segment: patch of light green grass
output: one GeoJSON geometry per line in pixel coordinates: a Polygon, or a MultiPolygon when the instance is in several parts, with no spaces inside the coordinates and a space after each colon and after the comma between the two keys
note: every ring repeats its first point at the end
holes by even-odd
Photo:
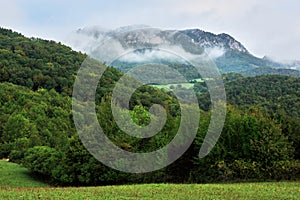
{"type": "MultiPolygon", "coordinates": [[[[176,84],[157,85],[149,85],[160,89],[170,90],[172,86],[173,87],[175,88],[178,87],[179,85],[183,88],[189,89],[194,87],[194,83],[178,83],[176,84]]],[[[192,79],[195,80],[197,82],[204,82],[204,80],[200,78],[196,79],[192,79]]]]}
{"type": "Polygon", "coordinates": [[[177,88],[181,86],[182,88],[189,89],[194,87],[194,83],[182,83],[178,84],[174,84],[160,85],[149,85],[160,89],[171,90],[172,85],[173,87],[176,88],[177,88]]]}
{"type": "MultiPolygon", "coordinates": [[[[29,171],[25,168],[17,164],[1,160],[0,161],[0,188],[7,187],[45,187],[48,185],[46,184],[36,180],[30,176],[29,171]]],[[[4,199],[2,198],[0,198],[0,199],[4,199]]]]}

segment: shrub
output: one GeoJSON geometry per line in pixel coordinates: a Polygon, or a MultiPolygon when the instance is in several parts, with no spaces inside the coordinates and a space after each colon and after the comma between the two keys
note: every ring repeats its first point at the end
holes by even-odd
{"type": "Polygon", "coordinates": [[[35,146],[35,147],[28,149],[25,154],[23,161],[24,166],[28,168],[34,173],[40,174],[48,176],[51,176],[52,172],[61,160],[62,156],[61,152],[47,146],[35,146]]]}

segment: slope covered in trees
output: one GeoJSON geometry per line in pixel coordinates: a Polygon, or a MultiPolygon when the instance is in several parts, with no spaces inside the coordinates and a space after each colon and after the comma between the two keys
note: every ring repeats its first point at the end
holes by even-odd
{"type": "Polygon", "coordinates": [[[279,113],[283,113],[291,117],[300,117],[300,103],[299,99],[300,95],[300,78],[295,78],[286,76],[274,75],[267,75],[263,76],[253,77],[244,78],[228,82],[226,85],[226,91],[229,103],[235,105],[242,107],[247,107],[255,105],[259,106],[264,107],[269,111],[274,114],[279,113]]]}
{"type": "MultiPolygon", "coordinates": [[[[223,75],[223,79],[225,86],[227,101],[229,104],[237,106],[241,108],[248,108],[254,106],[258,106],[266,109],[269,113],[273,115],[280,114],[284,114],[291,117],[300,118],[300,105],[299,101],[300,93],[300,78],[286,76],[280,75],[266,75],[251,77],[247,77],[243,75],[235,73],[223,75]]],[[[208,92],[206,86],[205,82],[199,82],[194,84],[194,89],[198,96],[201,108],[205,110],[209,109],[210,101],[208,92]]]]}
{"type": "Polygon", "coordinates": [[[18,33],[6,29],[0,28],[0,82],[10,82],[19,85],[25,86],[36,91],[39,88],[54,89],[60,93],[64,93],[71,96],[71,88],[75,79],[75,75],[86,55],[74,51],[70,48],[54,41],[49,41],[36,38],[27,38],[18,33]]]}
{"type": "MultiPolygon", "coordinates": [[[[266,76],[247,78],[237,75],[225,77],[228,100],[232,105],[228,105],[226,122],[220,139],[211,153],[203,159],[198,159],[198,153],[207,130],[210,118],[210,112],[205,103],[206,98],[199,96],[200,104],[207,111],[200,111],[201,119],[197,136],[193,144],[183,156],[171,165],[158,171],[146,174],[128,174],[111,169],[105,166],[92,157],[82,144],[75,129],[71,104],[72,88],[78,68],[86,56],[58,43],[37,39],[28,39],[19,34],[5,29],[0,29],[0,69],[1,73],[0,94],[0,157],[9,157],[11,161],[20,163],[30,169],[32,173],[45,178],[57,185],[89,185],[158,182],[208,182],[247,179],[263,180],[268,179],[300,179],[299,130],[299,79],[282,76],[266,76]]],[[[160,133],[150,139],[142,139],[130,137],[119,129],[111,113],[111,92],[117,80],[121,77],[122,73],[113,68],[108,68],[100,81],[101,87],[97,88],[96,101],[96,108],[98,120],[108,137],[121,148],[133,152],[149,152],[160,148],[169,143],[177,132],[180,119],[180,112],[177,100],[172,93],[148,86],[144,86],[134,93],[130,103],[130,113],[134,122],[143,126],[149,124],[149,107],[155,103],[162,104],[167,112],[167,123],[160,133]]],[[[173,149],[169,149],[171,158],[173,149]]],[[[201,93],[206,89],[203,85],[201,93]]]]}
{"type": "MultiPolygon", "coordinates": [[[[233,73],[231,74],[224,75],[224,80],[228,105],[233,105],[242,110],[247,109],[258,108],[265,113],[274,119],[276,123],[281,124],[282,131],[292,139],[295,150],[295,158],[299,159],[300,157],[300,116],[300,78],[278,75],[266,75],[254,77],[246,77],[242,75],[233,73]]],[[[198,96],[200,107],[205,110],[209,110],[210,102],[209,95],[205,86],[205,83],[195,83],[195,91],[198,92],[198,96]]]]}

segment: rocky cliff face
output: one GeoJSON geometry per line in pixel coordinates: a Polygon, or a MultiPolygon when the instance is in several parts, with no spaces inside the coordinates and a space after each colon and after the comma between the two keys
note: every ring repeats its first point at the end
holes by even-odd
{"type": "Polygon", "coordinates": [[[198,29],[191,29],[187,30],[180,31],[182,32],[193,38],[195,43],[202,47],[207,48],[219,47],[220,48],[235,50],[244,53],[248,53],[247,49],[239,42],[229,35],[224,33],[220,34],[217,35],[212,33],[203,31],[198,29]]]}

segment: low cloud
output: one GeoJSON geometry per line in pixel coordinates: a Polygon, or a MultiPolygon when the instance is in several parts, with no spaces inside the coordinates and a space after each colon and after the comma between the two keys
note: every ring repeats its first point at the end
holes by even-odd
{"type": "Polygon", "coordinates": [[[220,47],[216,47],[212,48],[206,48],[205,51],[209,58],[211,59],[215,59],[224,55],[226,51],[224,48],[220,47]]]}
{"type": "Polygon", "coordinates": [[[166,36],[160,36],[163,31],[156,29],[136,29],[135,25],[134,27],[119,28],[113,31],[109,31],[98,27],[92,27],[81,29],[73,33],[69,38],[67,43],[75,49],[84,52],[93,57],[107,63],[112,63],[116,58],[123,62],[133,62],[138,63],[145,62],[149,62],[160,59],[161,60],[170,60],[183,63],[187,61],[199,58],[203,59],[205,55],[210,59],[215,59],[221,56],[225,53],[225,49],[221,47],[211,47],[203,49],[204,48],[193,43],[191,43],[192,39],[182,33],[175,31],[170,31],[166,36]],[[122,36],[130,39],[125,45],[122,36]],[[134,47],[136,43],[141,43],[142,50],[138,47],[134,47]],[[122,35],[122,32],[133,34],[128,36],[122,35]],[[174,35],[179,34],[178,39],[174,35]],[[144,48],[148,46],[152,48],[144,48]],[[120,38],[116,37],[117,34],[120,38]],[[165,39],[169,37],[169,40],[165,39]]]}

